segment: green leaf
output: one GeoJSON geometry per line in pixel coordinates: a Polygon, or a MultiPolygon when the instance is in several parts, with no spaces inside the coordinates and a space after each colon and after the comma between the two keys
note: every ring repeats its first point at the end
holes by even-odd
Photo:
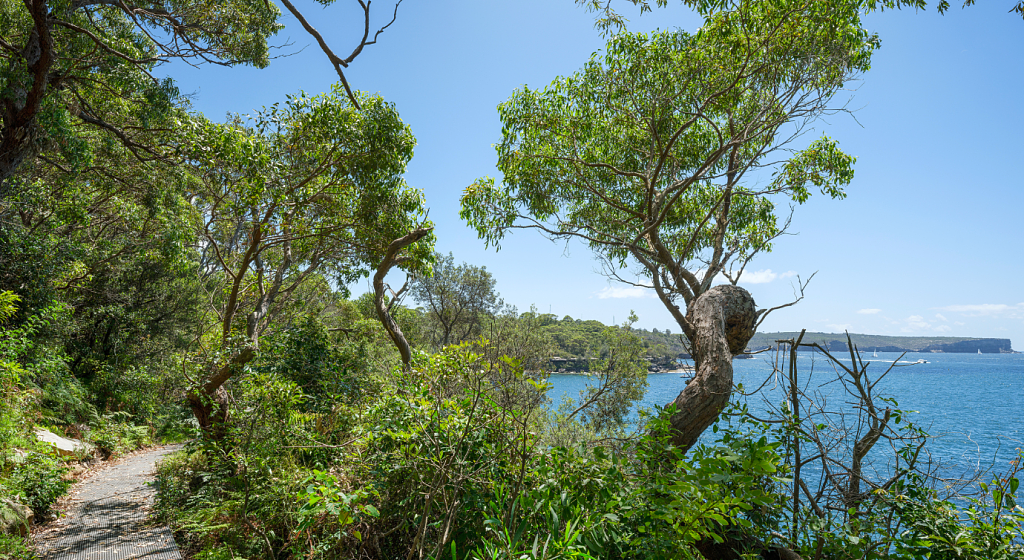
{"type": "Polygon", "coordinates": [[[362,506],[363,511],[367,514],[373,517],[379,517],[380,514],[378,510],[372,505],[367,504],[367,505],[362,506]]]}

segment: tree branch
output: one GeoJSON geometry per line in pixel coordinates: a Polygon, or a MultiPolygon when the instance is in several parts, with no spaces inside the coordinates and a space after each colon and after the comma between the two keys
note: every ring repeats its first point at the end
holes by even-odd
{"type": "Polygon", "coordinates": [[[409,367],[411,360],[411,352],[410,345],[384,302],[384,278],[393,267],[401,263],[403,259],[398,255],[402,250],[428,235],[434,228],[420,227],[402,237],[394,240],[390,243],[383,259],[377,269],[372,282],[375,297],[374,301],[377,314],[379,319],[398,350],[405,368],[409,367]]]}

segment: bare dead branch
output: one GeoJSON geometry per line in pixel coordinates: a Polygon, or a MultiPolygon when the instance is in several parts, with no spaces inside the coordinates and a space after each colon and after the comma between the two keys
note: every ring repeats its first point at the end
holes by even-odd
{"type": "Polygon", "coordinates": [[[797,286],[794,287],[794,300],[788,303],[767,309],[759,310],[758,315],[760,316],[756,324],[756,328],[759,328],[760,324],[766,319],[769,314],[777,310],[790,307],[800,302],[804,297],[804,292],[807,286],[817,273],[816,270],[806,281],[802,282],[799,276],[797,276],[797,286]]]}

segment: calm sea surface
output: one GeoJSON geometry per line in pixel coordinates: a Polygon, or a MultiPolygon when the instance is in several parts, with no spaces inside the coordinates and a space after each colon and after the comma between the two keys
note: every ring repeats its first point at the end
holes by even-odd
{"type": "MultiPolygon", "coordinates": [[[[934,438],[928,445],[932,456],[946,466],[946,471],[951,475],[991,467],[1001,472],[1016,455],[1016,448],[1024,448],[1024,354],[955,354],[909,353],[875,388],[876,394],[895,399],[904,411],[917,411],[906,418],[925,428],[934,438]],[[909,365],[922,358],[929,363],[909,365]]],[[[759,356],[754,359],[734,360],[735,382],[742,383],[747,392],[770,380],[765,388],[756,395],[744,397],[753,413],[763,412],[773,404],[777,407],[784,399],[783,387],[772,380],[772,366],[768,358],[759,356]]],[[[639,406],[665,405],[674,399],[685,383],[678,373],[649,374],[649,389],[639,406]]],[[[801,352],[798,362],[801,380],[811,388],[835,378],[825,359],[810,352],[801,352]]],[[[588,381],[587,376],[556,374],[549,379],[554,385],[548,395],[557,403],[565,393],[575,397],[588,381]]],[[[901,354],[879,352],[876,359],[869,350],[861,354],[865,362],[871,362],[866,371],[872,380],[882,374],[901,354]]],[[[837,383],[820,389],[821,393],[829,397],[829,404],[849,409],[848,398],[841,395],[837,383]]]]}

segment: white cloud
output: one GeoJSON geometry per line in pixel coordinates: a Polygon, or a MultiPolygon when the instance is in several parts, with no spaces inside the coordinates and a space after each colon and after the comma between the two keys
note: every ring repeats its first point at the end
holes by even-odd
{"type": "Polygon", "coordinates": [[[851,328],[851,324],[828,324],[827,326],[833,329],[838,332],[845,331],[849,330],[851,328]]]}
{"type": "Polygon", "coordinates": [[[637,286],[608,286],[596,293],[598,299],[613,299],[636,298],[644,298],[657,297],[653,290],[637,286]]]}
{"type": "Polygon", "coordinates": [[[862,309],[857,311],[858,315],[859,314],[871,315],[880,313],[881,311],[880,309],[872,308],[868,308],[866,309],[862,309]]]}
{"type": "MultiPolygon", "coordinates": [[[[920,315],[911,315],[902,321],[900,331],[907,333],[918,333],[922,332],[947,333],[952,331],[951,326],[944,324],[935,324],[931,319],[927,319],[920,315]]],[[[937,318],[942,321],[948,321],[947,318],[940,314],[936,314],[937,318]]],[[[956,322],[958,326],[964,323],[956,322]]]]}
{"type": "Polygon", "coordinates": [[[912,315],[905,320],[905,325],[901,330],[904,332],[912,332],[931,329],[931,324],[925,321],[923,317],[919,315],[912,315]]]}
{"type": "Polygon", "coordinates": [[[740,279],[740,283],[745,284],[760,284],[769,283],[777,279],[782,279],[796,276],[796,271],[788,271],[781,273],[776,273],[769,269],[744,272],[740,279]]]}

